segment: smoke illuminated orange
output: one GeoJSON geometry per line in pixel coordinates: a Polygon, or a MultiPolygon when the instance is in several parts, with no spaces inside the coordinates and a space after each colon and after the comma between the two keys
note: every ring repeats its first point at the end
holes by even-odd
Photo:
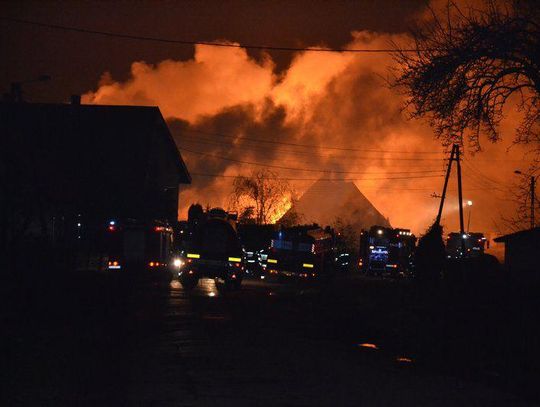
{"type": "MultiPolygon", "coordinates": [[[[445,150],[433,137],[431,130],[423,121],[408,121],[401,109],[404,99],[381,78],[387,77],[395,61],[387,54],[336,54],[301,52],[296,54],[286,72],[277,73],[269,56],[264,54],[256,61],[243,49],[196,46],[193,59],[185,61],[165,60],[154,66],[141,62],[132,63],[132,78],[123,83],[115,82],[106,74],[98,89],[83,96],[84,103],[157,105],[168,120],[180,147],[239,160],[292,167],[361,172],[366,174],[345,175],[346,178],[359,178],[355,184],[390,221],[393,226],[410,228],[418,235],[434,219],[439,201],[430,196],[442,192],[442,177],[389,180],[396,171],[443,171],[445,150]],[[246,141],[243,137],[316,145],[321,148],[303,148],[246,141]],[[336,147],[374,150],[378,152],[358,152],[329,150],[325,147],[336,147]],[[208,134],[192,133],[191,130],[204,130],[208,134]],[[212,132],[229,137],[212,136],[212,132]]],[[[501,216],[514,210],[506,189],[515,181],[514,169],[527,167],[523,160],[524,149],[515,147],[508,151],[517,115],[514,107],[509,107],[506,121],[502,123],[504,142],[494,146],[484,142],[484,152],[476,155],[467,154],[464,166],[464,199],[473,201],[471,229],[485,232],[490,238],[502,231],[501,216]]],[[[179,216],[184,217],[191,202],[228,207],[233,176],[250,173],[254,166],[180,150],[192,173],[217,173],[220,177],[193,176],[193,184],[181,193],[179,216]]],[[[391,42],[404,43],[409,39],[404,35],[393,35],[368,32],[353,32],[349,48],[385,48],[391,42]]],[[[451,179],[447,210],[442,219],[448,230],[455,230],[458,224],[455,179],[451,179]]],[[[289,178],[316,179],[320,177],[343,178],[343,174],[279,170],[279,176],[289,178]]],[[[273,223],[290,208],[290,201],[286,199],[272,219],[273,223]]],[[[296,190],[300,195],[313,181],[293,181],[296,190]]]]}

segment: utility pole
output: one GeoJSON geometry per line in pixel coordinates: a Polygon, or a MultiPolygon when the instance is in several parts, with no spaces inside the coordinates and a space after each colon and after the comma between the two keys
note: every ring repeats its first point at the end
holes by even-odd
{"type": "Polygon", "coordinates": [[[468,215],[468,219],[466,233],[469,234],[470,228],[471,213],[472,211],[471,206],[472,208],[473,202],[470,200],[468,200],[467,203],[468,209],[469,207],[468,215]]]}
{"type": "Polygon", "coordinates": [[[461,246],[462,256],[465,255],[466,246],[465,243],[465,239],[469,236],[465,235],[463,212],[462,179],[461,174],[460,152],[460,148],[458,144],[454,144],[452,147],[445,178],[441,200],[437,217],[435,224],[440,225],[444,203],[446,196],[447,188],[452,166],[452,162],[456,160],[457,165],[458,187],[459,210],[460,220],[460,224],[461,246]]]}
{"type": "Polygon", "coordinates": [[[462,252],[462,256],[465,255],[465,239],[466,237],[464,228],[463,209],[462,185],[462,183],[460,157],[459,145],[455,144],[454,147],[456,151],[457,170],[458,182],[458,194],[459,206],[460,226],[461,242],[462,252]]]}
{"type": "Polygon", "coordinates": [[[530,182],[531,202],[531,229],[535,227],[535,176],[533,175],[532,174],[530,182]]]}
{"type": "Polygon", "coordinates": [[[445,177],[445,180],[442,193],[441,200],[438,213],[436,220],[436,224],[439,225],[440,223],[443,208],[447,190],[448,182],[451,170],[452,162],[454,159],[454,154],[456,145],[453,145],[449,160],[447,169],[445,177]]]}

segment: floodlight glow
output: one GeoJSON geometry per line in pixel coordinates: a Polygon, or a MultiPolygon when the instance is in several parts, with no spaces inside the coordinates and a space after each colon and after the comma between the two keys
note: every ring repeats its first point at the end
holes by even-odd
{"type": "Polygon", "coordinates": [[[183,263],[183,261],[179,258],[175,258],[173,261],[173,266],[177,268],[178,268],[182,267],[183,263]]]}

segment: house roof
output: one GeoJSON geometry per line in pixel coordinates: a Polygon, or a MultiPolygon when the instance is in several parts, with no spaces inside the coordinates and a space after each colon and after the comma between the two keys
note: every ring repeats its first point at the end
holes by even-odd
{"type": "Polygon", "coordinates": [[[533,238],[540,239],[540,227],[536,227],[534,228],[520,231],[495,238],[494,241],[498,243],[505,242],[512,239],[517,238],[533,238]]]}
{"type": "Polygon", "coordinates": [[[349,181],[329,180],[320,179],[311,185],[308,189],[293,206],[290,210],[294,210],[300,215],[303,223],[310,223],[314,222],[320,225],[331,225],[335,223],[337,217],[345,222],[354,225],[359,229],[369,228],[373,225],[390,226],[389,222],[375,207],[359,189],[354,183],[349,181]]]}
{"type": "MultiPolygon", "coordinates": [[[[132,146],[132,151],[138,150],[135,154],[142,155],[134,157],[134,161],[144,155],[147,144],[147,139],[152,136],[160,137],[167,147],[166,149],[176,164],[180,183],[191,183],[191,177],[166,123],[158,107],[150,106],[121,106],[24,103],[0,103],[0,111],[8,116],[5,118],[13,123],[18,123],[25,138],[31,138],[44,137],[44,127],[51,138],[47,141],[51,143],[64,144],[68,143],[75,148],[86,149],[90,146],[95,148],[97,143],[100,149],[108,149],[112,151],[120,149],[127,150],[126,146],[132,146]],[[78,140],[65,139],[67,134],[80,136],[78,140]],[[31,131],[35,128],[40,131],[31,131]]],[[[31,145],[34,140],[28,139],[29,149],[31,145]]]]}

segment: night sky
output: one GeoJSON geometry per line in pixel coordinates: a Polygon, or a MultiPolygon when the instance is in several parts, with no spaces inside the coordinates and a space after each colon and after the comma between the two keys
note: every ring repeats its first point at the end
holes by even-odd
{"type": "MultiPolygon", "coordinates": [[[[425,1],[376,0],[351,1],[181,1],[94,2],[75,0],[71,1],[10,1],[0,4],[1,15],[54,24],[137,35],[203,41],[222,39],[244,43],[291,46],[296,47],[319,45],[339,47],[349,43],[351,31],[359,29],[393,33],[406,30],[409,18],[422,9],[425,1]]],[[[94,88],[103,71],[108,71],[119,80],[127,78],[131,62],[142,60],[152,64],[168,58],[184,60],[193,56],[193,47],[108,38],[94,35],[72,33],[0,21],[1,55],[2,64],[1,87],[6,92],[10,82],[32,78],[45,73],[54,77],[50,83],[37,85],[28,90],[28,99],[34,101],[59,102],[68,100],[71,94],[83,93],[94,88]]],[[[285,68],[292,58],[291,52],[270,52],[279,69],[285,68]]]]}

